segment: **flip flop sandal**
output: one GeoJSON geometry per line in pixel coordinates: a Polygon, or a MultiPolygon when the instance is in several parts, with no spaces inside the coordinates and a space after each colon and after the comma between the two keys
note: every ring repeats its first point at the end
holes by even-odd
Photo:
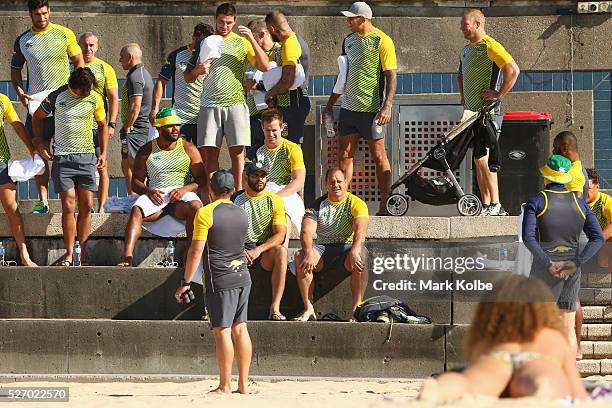
{"type": "Polygon", "coordinates": [[[268,316],[268,320],[273,321],[285,321],[287,320],[285,316],[279,313],[273,313],[268,316]]]}

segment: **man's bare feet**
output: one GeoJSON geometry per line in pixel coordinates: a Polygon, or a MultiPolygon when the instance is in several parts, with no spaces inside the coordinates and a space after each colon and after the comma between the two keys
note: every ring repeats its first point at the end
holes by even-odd
{"type": "Polygon", "coordinates": [[[208,392],[208,394],[219,395],[227,394],[231,394],[231,388],[229,387],[222,387],[220,386],[208,392]]]}
{"type": "Polygon", "coordinates": [[[32,261],[29,257],[25,258],[26,257],[21,257],[21,262],[23,266],[30,267],[34,267],[38,266],[37,264],[32,261]]]}
{"type": "Polygon", "coordinates": [[[294,321],[299,321],[303,322],[308,321],[315,321],[317,320],[316,315],[314,308],[309,308],[301,313],[301,314],[292,319],[294,321]]]}
{"type": "Polygon", "coordinates": [[[121,262],[118,263],[117,266],[122,267],[131,267],[132,265],[132,256],[127,256],[129,257],[123,257],[121,262]]]}
{"type": "Polygon", "coordinates": [[[239,386],[237,390],[237,394],[238,393],[246,395],[250,394],[249,388],[248,385],[244,385],[246,386],[239,386]]]}

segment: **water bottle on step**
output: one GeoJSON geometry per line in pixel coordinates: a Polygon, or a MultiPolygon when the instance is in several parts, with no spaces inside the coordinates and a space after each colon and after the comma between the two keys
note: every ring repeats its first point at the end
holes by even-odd
{"type": "Polygon", "coordinates": [[[167,265],[167,266],[171,266],[174,264],[174,260],[175,248],[172,240],[170,240],[165,250],[165,261],[167,265]]]}
{"type": "Polygon", "coordinates": [[[73,252],[72,265],[75,266],[81,266],[81,248],[80,244],[78,240],[76,240],[73,248],[73,252]]]}

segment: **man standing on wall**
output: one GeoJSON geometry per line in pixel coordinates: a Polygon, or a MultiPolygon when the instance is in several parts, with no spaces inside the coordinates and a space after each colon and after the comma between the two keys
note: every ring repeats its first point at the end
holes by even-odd
{"type": "MultiPolygon", "coordinates": [[[[11,81],[22,104],[27,107],[34,94],[54,90],[66,84],[70,75],[70,62],[77,68],[84,66],[83,57],[73,32],[67,28],[50,22],[50,9],[48,0],[28,0],[29,13],[32,21],[32,28],[22,34],[15,40],[13,56],[11,62],[11,81]],[[27,91],[24,87],[21,72],[26,63],[28,84],[27,91]]],[[[35,177],[40,200],[34,207],[34,213],[48,213],[48,189],[49,173],[47,163],[43,175],[35,177]]],[[[54,117],[44,118],[42,136],[48,142],[53,138],[54,126],[54,117]]],[[[32,126],[32,116],[28,113],[26,120],[26,127],[31,138],[35,138],[32,126]]]]}
{"type": "Polygon", "coordinates": [[[293,142],[301,145],[303,143],[304,123],[310,111],[310,102],[307,91],[310,51],[308,46],[301,36],[292,31],[284,14],[278,10],[268,13],[265,19],[268,30],[273,39],[281,44],[280,61],[282,68],[282,75],[280,81],[266,93],[266,101],[270,107],[276,107],[285,119],[285,131],[283,137],[293,142]],[[290,90],[295,80],[296,71],[298,63],[304,68],[305,80],[296,90],[290,90]]]}
{"type": "MultiPolygon", "coordinates": [[[[115,71],[108,63],[96,57],[96,54],[99,48],[99,42],[97,36],[90,32],[86,32],[80,36],[79,41],[86,67],[90,68],[96,78],[97,86],[94,90],[105,98],[105,107],[107,111],[108,125],[108,133],[110,139],[114,134],[119,108],[118,83],[115,71]]],[[[98,189],[98,213],[104,213],[104,205],[107,200],[110,180],[109,177],[108,165],[98,169],[100,179],[98,189]]],[[[97,156],[99,157],[101,151],[97,125],[94,120],[93,127],[93,138],[97,156]]]]}
{"type": "Polygon", "coordinates": [[[128,71],[126,79],[122,89],[121,104],[122,127],[120,131],[122,160],[121,165],[125,180],[128,194],[132,195],[132,175],[134,160],[139,149],[149,140],[149,126],[148,117],[150,112],[152,101],[153,84],[151,76],[142,63],[142,51],[139,45],[135,43],[125,44],[120,53],[120,62],[124,70],[128,71]]]}
{"type": "MultiPolygon", "coordinates": [[[[397,80],[397,66],[395,48],[392,39],[372,24],[372,9],[364,2],[355,2],[348,11],[342,12],[347,18],[352,33],[343,40],[342,52],[348,57],[348,70],[338,123],[340,167],[345,175],[346,184],[350,186],[353,170],[353,158],[358,146],[359,138],[363,137],[367,142],[376,167],[376,172],[380,193],[380,203],[377,215],[386,215],[385,203],[389,194],[391,179],[391,170],[385,147],[386,126],[390,121],[397,80]]],[[[332,93],[322,114],[329,114],[333,121],[333,106],[341,95],[332,93]]]]}
{"type": "Polygon", "coordinates": [[[219,153],[225,136],[232,164],[232,172],[236,189],[240,191],[242,184],[242,176],[245,158],[244,147],[250,145],[250,133],[249,110],[245,103],[243,81],[246,63],[249,62],[261,71],[268,71],[268,56],[259,46],[250,29],[241,25],[238,30],[242,36],[232,32],[237,16],[236,8],[231,4],[225,3],[218,6],[215,14],[216,34],[222,37],[220,57],[212,60],[208,69],[200,57],[200,45],[196,47],[183,76],[188,83],[194,82],[199,75],[208,74],[204,80],[198,120],[198,148],[203,150],[205,166],[209,177],[219,169],[219,153]]]}
{"type": "Polygon", "coordinates": [[[171,52],[168,56],[166,62],[161,69],[154,87],[152,107],[149,116],[149,121],[153,125],[160,107],[160,102],[168,82],[172,80],[172,102],[175,109],[182,122],[180,133],[183,138],[193,144],[197,144],[197,119],[199,112],[203,80],[197,79],[192,83],[186,83],[183,74],[198,42],[214,33],[214,29],[208,24],[200,23],[195,26],[190,43],[171,52]]]}
{"type": "MultiPolygon", "coordinates": [[[[481,11],[474,9],[468,9],[464,13],[461,23],[461,30],[469,43],[463,47],[460,56],[460,64],[457,77],[459,90],[464,111],[462,121],[479,111],[489,102],[500,100],[512,89],[520,72],[519,67],[503,46],[485,33],[485,17],[481,11]]],[[[483,210],[482,215],[488,216],[509,215],[500,204],[497,173],[491,172],[488,165],[489,153],[487,148],[487,152],[484,156],[474,159],[477,181],[483,204],[483,210]]],[[[496,127],[498,138],[501,131],[501,108],[497,108],[493,116],[493,121],[496,127]]]]}

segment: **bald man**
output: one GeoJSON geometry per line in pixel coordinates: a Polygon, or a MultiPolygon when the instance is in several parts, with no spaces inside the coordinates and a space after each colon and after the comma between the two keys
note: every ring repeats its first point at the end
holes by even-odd
{"type": "Polygon", "coordinates": [[[292,30],[284,14],[278,9],[265,16],[266,26],[273,40],[281,44],[280,55],[280,64],[282,68],[282,75],[280,80],[272,89],[268,90],[265,99],[269,107],[278,109],[286,120],[282,136],[295,143],[303,144],[304,122],[310,111],[310,102],[307,91],[310,51],[308,46],[302,38],[292,30]],[[295,79],[297,63],[303,66],[305,74],[305,80],[297,89],[289,91],[295,79]]]}
{"type": "Polygon", "coordinates": [[[125,84],[123,85],[121,97],[121,105],[122,127],[120,131],[122,160],[121,164],[127,188],[128,194],[133,194],[131,182],[134,159],[139,149],[147,142],[149,130],[149,123],[148,118],[151,109],[153,88],[153,83],[151,75],[145,68],[142,62],[142,51],[139,45],[135,43],[128,43],[121,50],[119,60],[124,70],[128,71],[125,84]]]}
{"type": "MultiPolygon", "coordinates": [[[[119,107],[118,84],[115,70],[106,62],[96,57],[96,54],[99,48],[99,41],[97,36],[89,31],[80,36],[78,43],[81,49],[86,67],[91,69],[97,81],[97,86],[94,90],[103,96],[108,122],[108,130],[109,138],[113,136],[115,130],[119,107]]],[[[98,189],[98,213],[104,213],[104,205],[108,197],[109,179],[108,166],[98,169],[100,179],[98,189]]],[[[94,145],[96,150],[96,154],[99,158],[100,152],[100,147],[97,124],[94,121],[93,132],[94,145]]]]}
{"type": "MultiPolygon", "coordinates": [[[[470,42],[463,47],[460,56],[460,62],[457,79],[462,104],[465,108],[463,120],[480,110],[490,102],[500,100],[512,89],[520,72],[519,68],[511,56],[501,44],[486,34],[485,29],[485,18],[481,11],[474,9],[469,9],[464,12],[460,27],[465,39],[470,42]]],[[[500,203],[497,173],[491,172],[488,165],[489,149],[487,148],[483,156],[474,158],[477,180],[483,204],[483,210],[482,215],[491,216],[508,215],[500,203]]],[[[494,113],[492,118],[496,128],[498,138],[501,131],[502,114],[500,105],[494,113]]]]}

